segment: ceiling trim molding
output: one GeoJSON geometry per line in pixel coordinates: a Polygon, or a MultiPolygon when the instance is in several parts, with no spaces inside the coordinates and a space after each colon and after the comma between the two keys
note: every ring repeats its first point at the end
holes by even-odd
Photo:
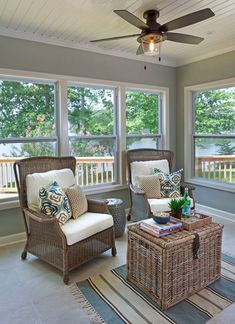
{"type": "Polygon", "coordinates": [[[220,49],[216,51],[213,51],[213,55],[212,53],[208,53],[203,55],[198,56],[194,59],[187,59],[183,61],[185,62],[179,62],[178,60],[178,64],[175,64],[176,67],[178,67],[192,63],[193,63],[206,59],[221,55],[235,50],[235,45],[228,48],[220,49]]]}
{"type": "Polygon", "coordinates": [[[174,67],[176,67],[175,63],[166,59],[165,60],[163,56],[160,63],[158,60],[158,57],[151,58],[143,55],[139,55],[124,53],[120,51],[106,50],[97,47],[93,45],[75,43],[63,41],[49,37],[39,36],[32,33],[26,32],[18,32],[3,28],[0,28],[0,36],[4,36],[14,38],[42,43],[47,44],[65,47],[75,49],[103,54],[108,55],[120,57],[128,59],[141,61],[154,64],[163,65],[174,67]]]}

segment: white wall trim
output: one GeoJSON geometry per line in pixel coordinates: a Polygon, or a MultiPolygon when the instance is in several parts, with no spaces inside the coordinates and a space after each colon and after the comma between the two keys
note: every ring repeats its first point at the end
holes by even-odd
{"type": "Polygon", "coordinates": [[[0,247],[4,246],[18,243],[23,242],[26,240],[26,236],[25,232],[21,232],[23,233],[19,233],[6,236],[0,237],[0,247]]]}
{"type": "Polygon", "coordinates": [[[234,222],[235,222],[235,214],[228,212],[217,209],[203,205],[199,204],[196,203],[196,204],[195,208],[199,211],[213,217],[214,216],[227,220],[234,222]]]}

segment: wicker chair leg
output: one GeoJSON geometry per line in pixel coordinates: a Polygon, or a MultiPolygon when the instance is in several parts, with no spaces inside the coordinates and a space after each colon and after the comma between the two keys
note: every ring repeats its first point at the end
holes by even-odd
{"type": "Polygon", "coordinates": [[[21,259],[24,260],[27,258],[27,253],[26,249],[22,252],[21,257],[21,259]]]}
{"type": "Polygon", "coordinates": [[[117,252],[115,245],[113,248],[112,246],[112,256],[116,256],[117,252]]]}
{"type": "Polygon", "coordinates": [[[66,285],[68,284],[69,280],[69,275],[67,271],[66,270],[63,274],[63,280],[66,285]]]}

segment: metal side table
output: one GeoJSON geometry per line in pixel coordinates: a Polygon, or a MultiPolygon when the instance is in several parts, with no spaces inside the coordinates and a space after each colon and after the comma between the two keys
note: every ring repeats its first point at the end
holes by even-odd
{"type": "Polygon", "coordinates": [[[115,237],[119,237],[123,235],[125,228],[126,222],[126,218],[123,200],[114,198],[110,198],[105,200],[107,200],[107,206],[111,215],[113,216],[115,233],[115,237]]]}

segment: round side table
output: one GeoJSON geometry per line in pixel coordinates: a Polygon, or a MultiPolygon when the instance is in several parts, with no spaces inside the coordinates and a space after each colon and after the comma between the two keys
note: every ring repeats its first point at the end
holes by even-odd
{"type": "Polygon", "coordinates": [[[123,200],[114,198],[110,198],[105,200],[107,200],[107,206],[111,215],[113,216],[115,233],[115,237],[119,237],[123,235],[125,228],[126,222],[126,218],[123,200]]]}

